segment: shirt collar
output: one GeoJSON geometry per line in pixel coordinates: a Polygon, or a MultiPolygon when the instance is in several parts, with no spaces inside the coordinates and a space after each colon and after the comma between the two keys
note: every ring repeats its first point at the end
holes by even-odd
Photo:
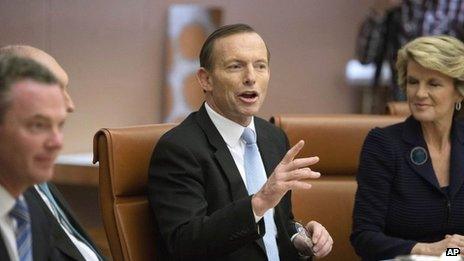
{"type": "Polygon", "coordinates": [[[2,217],[6,215],[10,212],[14,205],[16,200],[4,187],[0,185],[0,217],[2,217]]]}
{"type": "MultiPolygon", "coordinates": [[[[232,121],[221,115],[215,111],[209,106],[207,102],[205,102],[205,107],[208,115],[219,132],[226,143],[230,147],[234,147],[238,145],[242,134],[245,128],[245,127],[237,123],[232,121]]],[[[255,128],[254,121],[254,117],[253,116],[251,121],[247,128],[251,128],[256,134],[255,128]]]]}

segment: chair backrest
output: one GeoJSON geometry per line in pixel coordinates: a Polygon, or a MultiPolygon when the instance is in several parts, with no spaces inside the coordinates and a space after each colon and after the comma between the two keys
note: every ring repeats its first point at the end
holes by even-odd
{"type": "Polygon", "coordinates": [[[322,177],[310,182],[313,186],[309,191],[294,190],[292,196],[293,212],[297,220],[301,220],[305,223],[311,220],[316,220],[325,226],[334,239],[333,252],[323,260],[359,260],[351,246],[349,239],[352,223],[352,214],[355,193],[357,186],[355,178],[357,172],[360,152],[365,138],[370,129],[390,125],[402,121],[405,117],[398,117],[378,115],[362,115],[349,114],[345,115],[279,115],[271,118],[271,122],[283,129],[289,139],[290,144],[293,145],[300,140],[305,140],[305,146],[298,157],[313,156],[318,155],[321,161],[311,168],[322,173],[322,177]]]}
{"type": "Polygon", "coordinates": [[[390,101],[392,102],[388,102],[386,106],[386,114],[390,115],[403,116],[407,116],[411,115],[411,113],[408,105],[407,102],[400,102],[390,101]]]}
{"type": "Polygon", "coordinates": [[[154,217],[148,203],[147,194],[148,172],[149,163],[154,146],[162,135],[174,126],[174,124],[156,124],[152,125],[138,126],[120,128],[105,128],[98,131],[94,137],[94,162],[99,161],[99,194],[102,212],[103,220],[111,251],[114,260],[155,260],[155,238],[154,217]]]}

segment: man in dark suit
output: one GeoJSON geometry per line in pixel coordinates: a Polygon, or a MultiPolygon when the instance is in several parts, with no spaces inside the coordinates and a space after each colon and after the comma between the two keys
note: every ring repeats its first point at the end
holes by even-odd
{"type": "MultiPolygon", "coordinates": [[[[54,259],[59,260],[102,260],[103,256],[99,250],[79,223],[76,218],[71,209],[57,188],[51,183],[44,183],[29,188],[28,192],[31,196],[30,200],[42,208],[52,224],[51,231],[55,248],[55,252],[54,259]]],[[[31,59],[45,67],[55,76],[61,88],[64,99],[67,112],[70,113],[74,111],[75,107],[73,102],[67,90],[69,80],[68,76],[64,70],[52,56],[41,50],[34,47],[22,45],[13,45],[0,48],[0,56],[5,55],[11,55],[31,59]]]]}
{"type": "Polygon", "coordinates": [[[34,61],[14,56],[2,56],[0,60],[0,237],[0,260],[49,260],[53,254],[52,246],[53,240],[50,233],[51,224],[44,211],[34,203],[33,197],[26,189],[34,184],[45,182],[52,178],[54,161],[62,147],[63,141],[62,129],[66,116],[66,108],[63,97],[62,91],[57,80],[49,70],[34,61]]]}
{"type": "Polygon", "coordinates": [[[307,167],[319,161],[317,157],[294,159],[305,143],[301,141],[288,151],[288,141],[284,132],[266,121],[254,116],[259,110],[265,98],[269,79],[269,52],[262,38],[249,25],[237,24],[222,27],[210,35],[203,46],[200,55],[200,68],[196,76],[205,94],[206,101],[200,109],[189,116],[179,125],[164,135],[157,144],[152,157],[149,172],[149,200],[154,213],[159,238],[158,251],[161,260],[181,259],[194,260],[294,260],[300,258],[299,254],[313,254],[320,257],[327,255],[331,249],[333,240],[323,226],[313,220],[299,231],[293,219],[290,189],[308,189],[312,186],[306,180],[321,176],[307,167]]]}

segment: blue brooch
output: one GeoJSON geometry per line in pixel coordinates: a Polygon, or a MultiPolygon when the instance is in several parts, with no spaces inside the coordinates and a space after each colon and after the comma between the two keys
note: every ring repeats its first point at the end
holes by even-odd
{"type": "Polygon", "coordinates": [[[411,150],[410,157],[411,161],[416,165],[421,165],[425,163],[427,161],[428,157],[427,151],[422,147],[418,146],[419,147],[416,147],[411,150]]]}

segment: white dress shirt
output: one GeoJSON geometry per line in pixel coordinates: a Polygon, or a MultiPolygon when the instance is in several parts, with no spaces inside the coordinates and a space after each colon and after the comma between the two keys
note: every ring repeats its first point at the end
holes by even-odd
{"type": "MultiPolygon", "coordinates": [[[[240,138],[245,128],[239,124],[232,121],[217,113],[205,101],[205,107],[208,114],[213,123],[226,143],[230,152],[239,171],[244,184],[246,187],[246,178],[245,174],[244,163],[245,141],[240,138]]],[[[254,122],[254,116],[250,123],[247,127],[252,129],[256,133],[254,122]]],[[[264,216],[258,216],[253,212],[256,223],[264,216]]],[[[295,237],[299,233],[295,233],[291,238],[292,243],[295,237]]],[[[272,212],[272,215],[274,215],[274,208],[267,210],[272,212]]]]}
{"type": "Polygon", "coordinates": [[[11,260],[19,260],[19,257],[16,244],[15,229],[16,231],[16,221],[9,216],[9,212],[13,209],[16,199],[2,186],[0,184],[0,232],[11,260]]]}
{"type": "MultiPolygon", "coordinates": [[[[214,111],[208,104],[209,103],[205,102],[205,107],[208,114],[213,123],[226,143],[229,150],[240,173],[242,179],[245,186],[247,186],[246,181],[246,175],[244,165],[244,155],[246,142],[241,138],[245,127],[228,119],[214,111]]],[[[250,123],[247,127],[251,129],[256,133],[255,129],[254,120],[254,116],[250,123]]],[[[253,212],[256,223],[264,216],[258,216],[253,212]]],[[[268,210],[274,215],[274,208],[268,210]]]]}
{"type": "Polygon", "coordinates": [[[59,216],[52,204],[46,195],[39,189],[38,185],[35,185],[34,187],[44,201],[51,212],[54,216],[61,227],[65,232],[67,236],[68,236],[79,251],[86,261],[97,261],[99,260],[96,254],[93,250],[89,248],[86,244],[74,236],[71,231],[67,231],[69,230],[60,222],[59,216]]]}

